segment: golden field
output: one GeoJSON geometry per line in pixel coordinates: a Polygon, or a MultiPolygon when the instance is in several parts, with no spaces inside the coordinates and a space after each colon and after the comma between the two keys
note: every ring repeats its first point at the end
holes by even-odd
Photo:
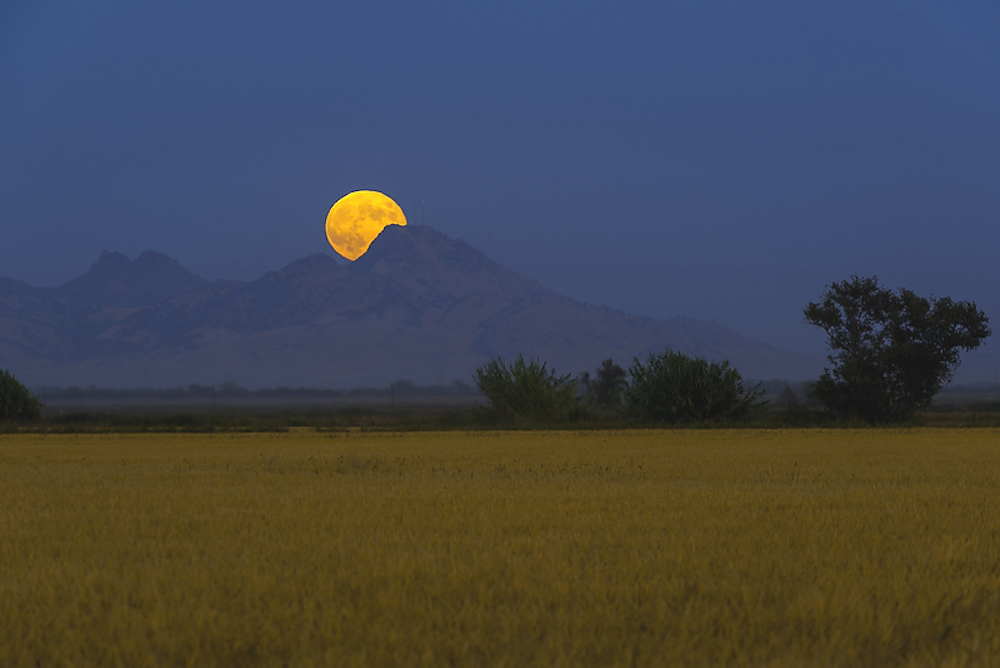
{"type": "Polygon", "coordinates": [[[0,435],[0,666],[350,665],[625,666],[943,666],[1000,665],[1000,431],[996,430],[922,430],[690,431],[441,433],[326,433],[179,435],[0,435]]]}

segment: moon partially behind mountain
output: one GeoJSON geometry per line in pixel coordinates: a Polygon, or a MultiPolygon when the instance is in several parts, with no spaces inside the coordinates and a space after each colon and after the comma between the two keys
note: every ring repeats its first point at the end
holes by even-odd
{"type": "Polygon", "coordinates": [[[349,193],[336,202],[328,213],[326,221],[326,234],[329,242],[336,252],[347,259],[354,261],[366,253],[370,245],[388,225],[406,226],[406,219],[402,210],[394,200],[380,192],[368,190],[362,190],[349,193]]]}

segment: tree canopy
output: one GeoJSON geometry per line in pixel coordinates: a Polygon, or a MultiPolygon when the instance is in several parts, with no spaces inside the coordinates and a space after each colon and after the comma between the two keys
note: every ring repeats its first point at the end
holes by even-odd
{"type": "Polygon", "coordinates": [[[6,370],[0,369],[0,422],[33,420],[38,418],[40,411],[40,403],[30,395],[28,389],[6,370]]]}
{"type": "Polygon", "coordinates": [[[814,399],[838,417],[876,423],[904,420],[929,406],[933,397],[951,378],[960,361],[960,351],[975,349],[991,333],[986,315],[971,302],[956,302],[949,298],[923,298],[906,289],[890,290],[879,285],[877,277],[854,277],[828,286],[821,302],[808,304],[804,311],[806,321],[823,329],[829,338],[831,368],[826,369],[812,390],[814,399]]]}

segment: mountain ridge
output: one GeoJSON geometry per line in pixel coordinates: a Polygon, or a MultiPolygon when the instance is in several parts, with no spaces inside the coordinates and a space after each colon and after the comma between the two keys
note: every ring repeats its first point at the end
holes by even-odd
{"type": "Polygon", "coordinates": [[[132,261],[122,254],[105,251],[86,274],[57,288],[36,288],[12,279],[0,279],[0,367],[10,368],[29,386],[171,387],[232,381],[251,388],[285,386],[346,388],[384,385],[403,378],[421,384],[469,381],[475,368],[494,357],[538,357],[563,373],[591,370],[609,356],[625,366],[633,357],[670,348],[709,359],[729,359],[747,378],[805,378],[818,376],[823,360],[817,355],[780,351],[742,336],[724,325],[691,318],[655,319],[574,301],[496,263],[471,246],[426,226],[388,226],[361,258],[346,266],[324,253],[314,253],[251,281],[207,281],[167,256],[148,250],[132,261]]]}
{"type": "Polygon", "coordinates": [[[184,269],[179,262],[163,254],[148,250],[131,260],[121,253],[104,250],[98,259],[85,274],[64,284],[55,291],[57,295],[97,306],[139,306],[167,299],[208,285],[208,281],[184,269]]]}

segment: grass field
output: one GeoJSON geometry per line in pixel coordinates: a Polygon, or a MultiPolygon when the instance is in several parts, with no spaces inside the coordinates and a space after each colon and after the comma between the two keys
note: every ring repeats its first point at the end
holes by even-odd
{"type": "Polygon", "coordinates": [[[1000,665],[1000,431],[994,430],[884,430],[403,433],[326,433],[179,435],[0,435],[0,666],[117,665],[376,665],[554,665],[939,666],[1000,665]]]}

